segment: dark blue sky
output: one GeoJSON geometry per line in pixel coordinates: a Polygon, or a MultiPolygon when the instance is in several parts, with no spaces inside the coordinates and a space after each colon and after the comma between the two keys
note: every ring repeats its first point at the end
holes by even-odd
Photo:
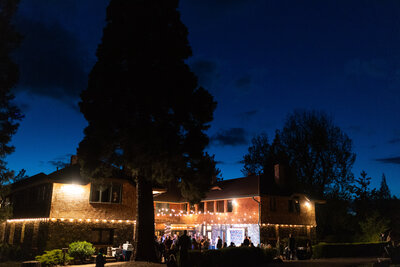
{"type": "MultiPolygon", "coordinates": [[[[382,174],[386,175],[389,186],[396,195],[400,194],[400,53],[400,1],[337,1],[195,0],[182,0],[180,4],[182,19],[189,30],[189,38],[193,51],[193,56],[188,62],[199,77],[200,83],[214,95],[219,104],[209,134],[212,140],[208,150],[214,154],[225,179],[242,176],[240,160],[246,152],[252,137],[264,131],[272,139],[275,129],[281,128],[287,115],[295,109],[321,109],[333,116],[335,122],[353,141],[357,158],[353,171],[357,177],[363,168],[373,179],[373,186],[379,186],[382,174]]],[[[9,167],[16,170],[24,168],[30,176],[41,171],[47,173],[55,170],[57,164],[68,161],[70,155],[75,153],[78,144],[83,137],[83,129],[86,123],[76,106],[80,92],[86,85],[88,73],[96,60],[95,50],[101,38],[108,0],[76,0],[62,1],[40,0],[22,0],[16,19],[18,29],[26,36],[16,55],[21,71],[21,78],[16,90],[16,99],[26,116],[13,140],[16,149],[15,153],[8,157],[9,167]]]]}

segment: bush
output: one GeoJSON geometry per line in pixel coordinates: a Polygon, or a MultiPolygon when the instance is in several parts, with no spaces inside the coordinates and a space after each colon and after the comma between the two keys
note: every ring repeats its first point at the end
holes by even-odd
{"type": "Polygon", "coordinates": [[[20,246],[13,245],[9,245],[5,243],[1,244],[0,245],[0,260],[1,262],[8,261],[18,261],[31,259],[33,257],[32,253],[29,249],[25,248],[21,248],[20,246]]]}
{"type": "Polygon", "coordinates": [[[198,251],[189,251],[189,266],[198,267],[205,267],[244,266],[248,267],[255,266],[259,266],[266,263],[272,262],[272,259],[277,255],[277,251],[274,249],[266,249],[246,247],[233,247],[229,248],[225,248],[217,250],[207,250],[202,252],[198,251]]]}
{"type": "Polygon", "coordinates": [[[363,257],[367,256],[370,257],[374,257],[381,256],[384,251],[384,247],[387,243],[380,242],[382,243],[320,243],[314,246],[313,247],[313,258],[323,258],[346,257],[363,257]]]}
{"type": "Polygon", "coordinates": [[[64,261],[64,256],[62,250],[58,249],[54,249],[56,250],[46,251],[45,250],[45,254],[38,256],[35,257],[36,260],[40,262],[41,262],[42,265],[47,266],[51,266],[60,265],[64,263],[66,263],[74,259],[71,257],[70,257],[68,253],[65,254],[65,262],[64,261]]]}
{"type": "Polygon", "coordinates": [[[84,262],[86,258],[87,258],[94,254],[95,253],[95,249],[91,243],[84,241],[76,241],[78,242],[74,242],[69,245],[69,255],[76,259],[77,259],[82,262],[84,262]]]}

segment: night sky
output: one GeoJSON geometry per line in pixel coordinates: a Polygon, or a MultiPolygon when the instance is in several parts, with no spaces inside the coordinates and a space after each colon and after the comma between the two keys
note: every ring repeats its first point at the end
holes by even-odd
{"type": "MultiPolygon", "coordinates": [[[[372,187],[378,187],[384,172],[392,193],[400,195],[400,54],[400,1],[337,1],[195,0],[181,0],[180,7],[182,20],[189,29],[189,38],[193,51],[193,56],[188,62],[199,78],[199,82],[214,95],[218,104],[209,134],[211,141],[208,151],[214,154],[224,179],[241,177],[242,159],[254,135],[265,132],[271,140],[276,129],[281,128],[288,113],[296,109],[313,109],[324,110],[334,118],[334,122],[352,139],[357,158],[353,170],[357,178],[363,169],[373,178],[372,187]]],[[[83,137],[83,131],[86,123],[77,106],[80,92],[86,87],[88,74],[96,60],[95,51],[101,39],[108,0],[74,0],[62,1],[40,0],[21,0],[16,20],[17,29],[24,35],[24,40],[14,57],[20,66],[20,82],[15,89],[16,101],[26,115],[13,139],[16,151],[7,158],[9,168],[15,170],[26,169],[29,176],[40,172],[49,173],[68,161],[83,137]]]]}

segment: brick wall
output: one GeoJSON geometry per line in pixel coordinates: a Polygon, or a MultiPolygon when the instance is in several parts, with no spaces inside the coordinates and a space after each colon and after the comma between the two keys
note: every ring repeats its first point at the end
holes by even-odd
{"type": "Polygon", "coordinates": [[[76,192],[71,192],[67,189],[66,184],[54,183],[53,186],[52,203],[49,218],[64,218],[85,219],[130,220],[134,220],[136,215],[135,211],[136,209],[136,188],[128,182],[123,184],[122,191],[122,203],[118,204],[114,203],[89,203],[90,189],[90,183],[86,185],[75,185],[77,190],[73,190],[76,192]]]}
{"type": "Polygon", "coordinates": [[[267,197],[262,197],[261,214],[261,222],[264,224],[277,224],[300,225],[316,225],[315,214],[315,204],[309,201],[303,196],[299,196],[300,208],[300,213],[298,213],[294,210],[293,212],[289,212],[289,197],[275,196],[274,197],[276,200],[276,210],[271,210],[270,201],[273,196],[269,196],[267,197]]]}

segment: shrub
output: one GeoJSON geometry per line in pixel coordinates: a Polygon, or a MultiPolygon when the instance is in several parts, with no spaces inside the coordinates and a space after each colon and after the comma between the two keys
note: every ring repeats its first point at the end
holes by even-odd
{"type": "Polygon", "coordinates": [[[367,256],[371,257],[380,256],[384,253],[384,246],[388,243],[319,243],[313,247],[313,258],[322,258],[345,257],[363,257],[367,256]]]}
{"type": "Polygon", "coordinates": [[[76,241],[78,242],[74,242],[69,245],[69,253],[73,258],[77,259],[82,262],[84,262],[86,258],[87,258],[94,254],[95,253],[95,249],[91,243],[84,241],[76,241]]]}
{"type": "Polygon", "coordinates": [[[58,249],[54,249],[56,250],[46,251],[45,250],[45,254],[38,256],[35,257],[36,260],[40,262],[41,262],[42,265],[47,266],[51,266],[60,265],[64,263],[66,263],[74,259],[71,257],[70,257],[68,253],[65,254],[65,262],[64,261],[64,256],[62,250],[58,249]]]}
{"type": "Polygon", "coordinates": [[[261,266],[262,264],[271,262],[273,258],[277,255],[277,251],[274,249],[266,249],[246,247],[232,247],[216,250],[207,250],[202,252],[198,251],[189,251],[189,266],[200,267],[221,267],[228,266],[232,267],[237,266],[244,266],[248,267],[255,266],[261,266]]]}
{"type": "Polygon", "coordinates": [[[12,260],[13,261],[19,261],[24,260],[31,259],[33,255],[32,254],[30,250],[26,248],[21,248],[20,246],[5,244],[7,243],[2,243],[4,244],[0,244],[0,262],[12,260]]]}

